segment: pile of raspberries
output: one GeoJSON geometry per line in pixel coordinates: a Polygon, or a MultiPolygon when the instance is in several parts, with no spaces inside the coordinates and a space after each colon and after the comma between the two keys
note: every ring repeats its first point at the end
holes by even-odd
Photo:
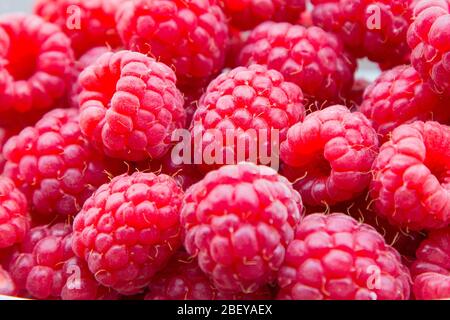
{"type": "Polygon", "coordinates": [[[0,295],[32,299],[177,299],[255,299],[259,300],[282,299],[368,300],[450,299],[450,0],[36,0],[30,12],[0,15],[0,295]],[[369,59],[383,71],[374,81],[356,77],[361,58],[369,59]],[[180,132],[188,136],[180,154],[180,132]],[[206,155],[227,161],[209,161],[206,155]]]}

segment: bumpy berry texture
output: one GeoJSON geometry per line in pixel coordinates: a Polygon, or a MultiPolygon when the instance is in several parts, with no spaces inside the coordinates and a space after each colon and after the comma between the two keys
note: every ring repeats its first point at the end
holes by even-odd
{"type": "Polygon", "coordinates": [[[239,0],[220,0],[220,4],[227,16],[231,19],[230,23],[237,28],[244,30],[252,29],[262,22],[270,20],[273,21],[282,21],[294,23],[298,21],[301,14],[306,8],[306,0],[249,0],[245,1],[239,0]]]}
{"type": "Polygon", "coordinates": [[[391,140],[387,142],[381,147],[380,152],[374,164],[374,178],[371,186],[375,209],[379,215],[389,220],[392,224],[413,230],[432,229],[442,228],[448,225],[450,221],[450,127],[434,122],[422,122],[418,121],[411,124],[402,125],[393,131],[391,140]]]}
{"type": "Polygon", "coordinates": [[[50,220],[57,216],[66,216],[75,215],[80,209],[84,202],[98,186],[108,181],[108,172],[119,170],[114,163],[95,153],[81,134],[78,119],[78,111],[74,109],[56,109],[46,114],[34,127],[28,127],[24,129],[17,135],[8,140],[4,148],[3,153],[7,161],[4,168],[3,175],[13,180],[18,188],[24,193],[34,216],[50,220]]]}
{"type": "Polygon", "coordinates": [[[16,296],[18,292],[16,286],[13,281],[10,275],[7,271],[3,269],[1,265],[0,266],[0,295],[11,296],[16,296]]]}
{"type": "Polygon", "coordinates": [[[71,40],[73,48],[78,58],[90,49],[99,46],[107,46],[113,48],[118,47],[121,43],[115,27],[115,14],[120,4],[127,0],[37,0],[34,7],[34,12],[42,18],[59,26],[71,40]]]}
{"type": "Polygon", "coordinates": [[[26,198],[22,192],[16,188],[12,180],[8,178],[0,176],[0,249],[8,247],[21,242],[30,228],[30,219],[28,211],[26,198]]]}
{"type": "Polygon", "coordinates": [[[73,249],[77,256],[86,261],[90,270],[98,282],[105,286],[117,290],[120,294],[131,295],[141,292],[149,283],[153,275],[163,268],[173,254],[179,247],[181,243],[180,224],[180,211],[183,193],[173,178],[166,175],[156,175],[152,173],[142,173],[138,172],[131,175],[124,175],[116,177],[108,184],[104,184],[86,202],[81,211],[76,217],[73,225],[74,229],[74,236],[73,249]]]}
{"type": "Polygon", "coordinates": [[[446,0],[418,0],[414,6],[414,20],[409,28],[407,40],[409,45],[412,50],[411,59],[411,63],[421,75],[425,81],[429,82],[437,93],[443,93],[450,96],[450,40],[448,31],[450,27],[450,1],[446,0]]]}
{"type": "Polygon", "coordinates": [[[178,252],[171,260],[167,267],[157,275],[148,287],[148,292],[145,297],[146,300],[242,300],[246,299],[255,300],[270,299],[271,296],[267,288],[263,289],[251,294],[231,294],[219,291],[214,286],[211,281],[199,267],[196,259],[191,257],[186,252],[178,252]]]}
{"type": "Polygon", "coordinates": [[[289,129],[286,140],[281,145],[281,158],[287,165],[282,172],[294,183],[294,187],[302,196],[304,203],[317,206],[334,204],[355,198],[367,189],[372,178],[371,168],[378,151],[378,136],[365,116],[358,112],[352,113],[344,106],[333,106],[323,110],[314,112],[307,116],[304,121],[296,124],[289,129]]]}
{"type": "Polygon", "coordinates": [[[208,173],[204,179],[190,188],[186,193],[181,215],[181,219],[185,232],[185,247],[189,254],[198,257],[199,266],[213,281],[216,288],[232,293],[250,293],[275,280],[277,272],[284,259],[286,247],[293,238],[295,228],[300,221],[302,206],[301,198],[286,179],[270,168],[249,163],[241,163],[237,165],[229,165],[208,173]]]}
{"type": "Polygon", "coordinates": [[[421,244],[416,253],[417,260],[413,264],[411,268],[411,273],[414,278],[414,290],[415,298],[423,300],[436,299],[450,299],[450,227],[430,232],[427,238],[421,244]]]}
{"type": "Polygon", "coordinates": [[[2,118],[8,117],[10,112],[17,112],[21,113],[39,110],[45,110],[55,107],[65,97],[70,81],[71,70],[74,59],[69,39],[56,25],[46,22],[37,16],[22,14],[11,14],[0,16],[0,41],[1,45],[0,56],[0,110],[2,118]]]}
{"type": "Polygon", "coordinates": [[[125,46],[129,49],[148,54],[174,68],[181,85],[189,86],[202,84],[217,73],[223,68],[228,35],[228,26],[224,15],[221,9],[214,0],[138,0],[127,2],[121,6],[116,18],[118,31],[125,46]]]}
{"type": "Polygon", "coordinates": [[[385,137],[397,127],[405,123],[409,123],[419,120],[425,121],[430,120],[435,120],[444,123],[450,119],[450,113],[448,110],[448,102],[434,92],[428,84],[423,82],[420,76],[414,68],[410,66],[399,66],[381,74],[367,89],[364,94],[363,101],[360,107],[360,111],[370,119],[374,127],[381,136],[385,137]]]}
{"type": "Polygon", "coordinates": [[[391,247],[386,244],[382,236],[369,225],[358,223],[355,219],[343,214],[335,213],[330,215],[314,214],[306,216],[296,231],[295,238],[288,246],[285,260],[278,276],[278,283],[280,287],[278,299],[308,300],[313,299],[338,300],[408,300],[410,295],[410,277],[408,269],[401,262],[400,255],[391,247]]]}
{"type": "MultiPolygon", "coordinates": [[[[194,114],[191,135],[195,138],[200,137],[204,156],[210,148],[214,149],[211,154],[215,163],[233,164],[245,160],[270,165],[264,157],[278,156],[274,140],[284,141],[288,128],[304,118],[303,95],[301,89],[293,83],[285,81],[282,75],[278,72],[259,65],[252,65],[248,67],[239,67],[222,74],[210,83],[205,93],[200,100],[198,108],[194,114]],[[228,138],[231,134],[235,139],[228,138]],[[258,155],[254,154],[258,150],[258,155]]],[[[208,164],[209,159],[203,159],[205,163],[201,168],[207,170],[214,167],[208,164]]]]}
{"type": "Polygon", "coordinates": [[[183,105],[183,96],[177,88],[175,73],[167,66],[142,54],[125,50],[115,53],[109,52],[102,55],[90,66],[81,73],[79,80],[82,90],[79,96],[81,130],[87,139],[99,150],[109,156],[125,160],[137,161],[150,158],[161,158],[168,150],[173,130],[184,127],[186,117],[183,105]]]}
{"type": "Polygon", "coordinates": [[[256,27],[251,33],[247,42],[240,54],[239,60],[242,65],[249,65],[255,63],[265,65],[270,69],[274,69],[280,71],[286,79],[299,85],[305,94],[319,100],[325,100],[338,101],[350,92],[353,82],[353,76],[356,66],[355,60],[344,51],[342,42],[335,36],[317,27],[306,28],[302,26],[283,23],[265,22],[256,27]]]}
{"type": "Polygon", "coordinates": [[[406,40],[407,31],[411,20],[411,14],[410,5],[414,0],[313,0],[314,7],[312,15],[314,23],[328,31],[336,33],[344,42],[349,51],[357,57],[367,57],[373,61],[383,64],[385,66],[393,66],[409,62],[407,61],[409,50],[406,40]]]}

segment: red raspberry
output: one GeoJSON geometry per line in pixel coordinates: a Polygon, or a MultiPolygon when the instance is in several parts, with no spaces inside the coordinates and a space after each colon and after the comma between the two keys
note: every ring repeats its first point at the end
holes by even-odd
{"type": "Polygon", "coordinates": [[[366,190],[371,180],[371,168],[378,151],[378,139],[376,133],[365,116],[357,112],[352,114],[345,106],[334,106],[315,112],[307,116],[303,122],[298,123],[290,128],[287,134],[287,139],[281,145],[281,158],[289,167],[283,169],[283,173],[292,181],[297,180],[294,184],[294,188],[299,191],[304,202],[309,205],[330,205],[355,198],[366,190]]]}
{"type": "Polygon", "coordinates": [[[224,15],[221,9],[214,0],[138,0],[127,2],[121,6],[116,17],[118,31],[126,48],[148,54],[170,66],[174,67],[181,85],[188,86],[202,84],[221,70],[224,65],[225,54],[228,35],[228,26],[224,15]]]}
{"type": "Polygon", "coordinates": [[[99,46],[118,47],[121,43],[115,27],[115,15],[119,5],[127,0],[37,0],[34,7],[34,12],[46,20],[56,24],[64,31],[71,40],[73,48],[78,58],[90,49],[99,46]]]}
{"type": "Polygon", "coordinates": [[[299,222],[302,209],[301,198],[286,179],[267,167],[242,162],[236,165],[229,165],[208,173],[204,179],[190,188],[186,194],[181,214],[181,221],[186,233],[185,246],[189,254],[198,256],[199,267],[212,279],[216,289],[233,293],[252,293],[275,279],[278,270],[283,261],[287,245],[292,240],[295,228],[299,222]]]}
{"type": "Polygon", "coordinates": [[[116,53],[109,52],[104,54],[93,64],[83,71],[78,79],[82,89],[79,97],[80,111],[80,125],[83,133],[96,148],[103,151],[106,155],[125,160],[137,161],[149,158],[161,158],[168,150],[172,131],[185,125],[185,112],[183,108],[183,97],[175,85],[176,79],[174,72],[164,64],[137,52],[125,51],[120,51],[116,53]]]}
{"type": "Polygon", "coordinates": [[[0,249],[8,247],[21,242],[30,228],[30,219],[28,211],[26,197],[16,187],[13,182],[9,178],[0,176],[0,249]]]}
{"type": "Polygon", "coordinates": [[[131,175],[124,175],[116,177],[108,184],[101,186],[85,204],[82,210],[76,217],[74,223],[74,237],[73,248],[77,256],[85,260],[98,282],[107,287],[113,288],[122,294],[131,295],[141,292],[156,272],[161,270],[181,244],[179,215],[183,194],[174,179],[166,175],[158,175],[138,172],[131,175]]]}
{"type": "Polygon", "coordinates": [[[59,215],[63,216],[74,215],[79,211],[84,202],[98,186],[108,181],[107,171],[111,170],[116,171],[110,161],[95,153],[81,134],[78,122],[78,111],[74,109],[56,109],[46,114],[34,127],[26,127],[20,134],[9,139],[4,148],[3,153],[7,160],[3,174],[13,180],[18,188],[24,193],[33,212],[36,216],[50,220],[59,215]]]}
{"type": "MultiPolygon", "coordinates": [[[[278,130],[279,141],[284,141],[288,129],[304,117],[303,96],[301,89],[293,83],[284,81],[283,76],[275,70],[268,70],[264,67],[259,65],[252,65],[248,67],[239,67],[218,76],[215,80],[211,82],[200,101],[199,106],[194,115],[193,124],[191,135],[195,138],[199,135],[202,139],[202,149],[205,153],[208,148],[214,147],[214,157],[228,164],[237,163],[245,159],[262,163],[261,155],[265,154],[270,157],[274,153],[272,140],[275,138],[273,130],[278,130]],[[245,143],[245,156],[241,151],[240,146],[245,143]],[[237,138],[231,140],[226,137],[231,134],[237,138]],[[258,156],[251,152],[259,150],[258,156]]],[[[207,170],[213,167],[204,159],[205,164],[201,168],[207,170]]]]}
{"type": "Polygon", "coordinates": [[[11,296],[16,296],[18,293],[16,286],[11,278],[10,274],[5,270],[3,269],[1,265],[0,266],[0,295],[11,296]]]}
{"type": "Polygon", "coordinates": [[[328,31],[336,33],[343,41],[350,52],[358,57],[362,57],[366,56],[371,60],[382,64],[386,66],[393,66],[409,62],[406,58],[408,56],[409,50],[406,40],[407,31],[411,20],[411,13],[410,6],[413,0],[312,0],[314,7],[312,15],[314,23],[328,31]]]}
{"type": "Polygon", "coordinates": [[[306,94],[318,100],[327,100],[336,101],[343,97],[350,92],[353,82],[353,76],[356,66],[355,60],[346,53],[340,40],[335,36],[317,27],[306,28],[302,26],[283,23],[265,22],[254,29],[240,54],[240,61],[243,66],[255,63],[265,65],[269,68],[280,71],[286,79],[299,85],[306,94]]]}
{"type": "Polygon", "coordinates": [[[399,66],[381,74],[378,79],[367,88],[364,94],[364,99],[359,110],[368,117],[379,134],[385,137],[397,127],[404,123],[408,123],[418,120],[429,120],[433,119],[444,122],[450,120],[450,113],[447,111],[448,107],[448,102],[440,97],[431,90],[430,86],[422,81],[419,75],[412,66],[399,66]]]}
{"type": "Polygon", "coordinates": [[[231,18],[231,24],[236,27],[242,30],[246,30],[251,29],[263,22],[268,20],[277,21],[284,21],[294,23],[298,21],[301,14],[306,8],[306,0],[226,0],[220,0],[220,4],[227,16],[231,18]]]}
{"type": "Polygon", "coordinates": [[[55,107],[65,95],[70,81],[71,70],[74,58],[70,45],[70,41],[64,33],[55,25],[46,22],[39,17],[33,15],[17,14],[0,16],[0,111],[4,114],[0,117],[11,117],[10,112],[27,112],[35,110],[45,110],[55,107]]]}
{"type": "Polygon", "coordinates": [[[430,82],[434,90],[439,93],[444,93],[450,96],[450,44],[448,32],[450,28],[450,0],[422,0],[415,3],[414,8],[414,21],[409,28],[407,37],[408,43],[412,50],[411,59],[412,64],[420,74],[424,80],[430,82]]]}
{"type": "Polygon", "coordinates": [[[386,244],[382,236],[369,225],[359,223],[349,216],[338,213],[328,215],[318,214],[307,215],[296,230],[295,239],[289,244],[286,254],[286,258],[278,276],[278,281],[280,288],[278,299],[308,300],[313,299],[340,300],[370,300],[374,299],[385,300],[408,300],[410,293],[410,276],[407,268],[402,265],[400,256],[396,250],[386,244]]]}
{"type": "Polygon", "coordinates": [[[412,277],[415,277],[414,286],[414,292],[416,299],[426,300],[431,299],[450,299],[450,227],[430,232],[427,238],[421,244],[416,253],[417,260],[413,264],[411,268],[412,277]]]}
{"type": "Polygon", "coordinates": [[[374,164],[374,179],[372,185],[372,197],[374,201],[375,209],[379,215],[388,219],[392,224],[412,230],[433,229],[446,227],[450,222],[450,127],[442,125],[436,122],[422,122],[418,121],[411,124],[402,125],[393,131],[391,140],[386,143],[381,147],[380,152],[374,164]]]}
{"type": "Polygon", "coordinates": [[[272,298],[268,290],[263,290],[250,294],[240,294],[236,295],[222,292],[217,290],[208,278],[199,267],[197,261],[184,252],[179,252],[173,257],[168,265],[164,270],[157,274],[148,287],[149,291],[145,296],[145,300],[248,300],[263,300],[272,298]]]}

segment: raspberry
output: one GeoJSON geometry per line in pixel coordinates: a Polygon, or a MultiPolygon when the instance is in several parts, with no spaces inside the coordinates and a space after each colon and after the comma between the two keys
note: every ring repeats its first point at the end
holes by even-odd
{"type": "Polygon", "coordinates": [[[446,0],[422,0],[416,2],[414,6],[414,20],[409,28],[407,39],[409,45],[412,50],[411,59],[412,64],[426,82],[430,83],[436,92],[450,95],[450,44],[448,32],[450,25],[450,1],[446,0]]]}
{"type": "Polygon", "coordinates": [[[33,15],[17,14],[0,16],[0,40],[1,44],[0,57],[0,110],[3,114],[2,117],[13,117],[9,113],[14,112],[22,113],[37,110],[46,110],[55,107],[64,97],[68,88],[73,60],[73,53],[70,47],[70,41],[64,33],[55,25],[46,22],[39,17],[33,15]]]}
{"type": "Polygon", "coordinates": [[[22,241],[30,227],[30,219],[27,208],[27,202],[25,196],[16,187],[13,182],[9,178],[0,176],[0,248],[6,248],[22,241]]]}
{"type": "Polygon", "coordinates": [[[4,148],[3,153],[7,160],[3,174],[13,180],[18,188],[24,193],[35,217],[51,220],[57,216],[63,216],[75,215],[80,209],[84,202],[96,188],[108,180],[107,170],[115,172],[118,168],[113,167],[114,163],[93,152],[87,141],[82,137],[78,122],[78,111],[74,109],[56,109],[46,114],[34,127],[28,127],[21,131],[20,134],[9,139],[4,148]]]}
{"type": "Polygon", "coordinates": [[[224,65],[225,54],[228,35],[228,26],[224,15],[221,9],[214,0],[138,0],[127,2],[121,6],[116,17],[118,31],[123,42],[128,49],[148,54],[175,68],[181,86],[190,86],[202,84],[221,70],[224,65]]]}
{"type": "Polygon", "coordinates": [[[418,121],[411,124],[402,125],[393,131],[391,140],[387,142],[381,147],[380,152],[374,164],[374,179],[372,183],[372,198],[374,202],[375,209],[379,215],[387,219],[392,224],[412,230],[433,229],[446,227],[450,222],[450,127],[442,125],[436,122],[422,122],[418,121]]]}
{"type": "Polygon", "coordinates": [[[414,292],[416,299],[426,300],[429,299],[450,299],[450,227],[430,232],[427,238],[421,244],[416,253],[417,260],[413,264],[411,268],[412,277],[415,277],[414,286],[414,292]]]}
{"type": "Polygon", "coordinates": [[[363,193],[369,185],[371,180],[371,168],[378,152],[378,139],[376,133],[365,116],[358,112],[352,113],[345,107],[337,105],[312,113],[306,117],[304,121],[296,124],[289,129],[286,140],[281,145],[281,159],[289,166],[282,171],[291,181],[296,180],[294,187],[302,196],[303,201],[309,205],[330,205],[352,199],[363,193]]]}
{"type": "Polygon", "coordinates": [[[169,67],[137,52],[125,51],[120,51],[116,53],[109,52],[102,55],[80,75],[79,80],[82,90],[79,96],[81,131],[94,146],[109,156],[125,160],[137,161],[149,158],[161,158],[168,150],[172,131],[183,127],[185,122],[185,112],[183,108],[183,97],[175,85],[176,79],[175,75],[169,67]]]}
{"type": "Polygon", "coordinates": [[[247,1],[237,0],[220,0],[220,4],[227,16],[231,18],[231,24],[237,28],[244,30],[252,29],[262,22],[270,20],[275,21],[284,21],[294,23],[298,21],[301,14],[306,8],[306,0],[251,0],[247,1]]]}
{"type": "Polygon", "coordinates": [[[17,295],[17,290],[16,286],[10,276],[8,272],[2,268],[1,264],[0,266],[0,295],[13,296],[17,295]]]}
{"type": "Polygon", "coordinates": [[[344,300],[408,300],[410,293],[410,276],[407,268],[402,265],[400,256],[396,250],[386,244],[382,236],[375,231],[371,226],[359,223],[349,216],[337,212],[329,215],[315,214],[306,216],[296,231],[295,238],[288,246],[285,260],[278,276],[278,283],[280,287],[277,299],[287,299],[302,300],[307,299],[344,300]]]}
{"type": "Polygon", "coordinates": [[[73,249],[77,256],[86,261],[90,270],[98,282],[107,287],[113,288],[122,294],[131,295],[141,292],[149,283],[153,275],[164,267],[172,255],[181,244],[179,215],[183,194],[174,179],[166,175],[158,175],[138,172],[131,175],[124,175],[116,177],[108,184],[101,186],[86,202],[81,211],[76,217],[74,223],[74,236],[73,249]]]}
{"type": "Polygon", "coordinates": [[[217,290],[213,285],[210,280],[199,267],[197,261],[184,252],[178,252],[171,260],[171,261],[165,269],[156,275],[154,280],[150,284],[148,288],[149,292],[145,295],[145,300],[242,300],[247,299],[254,300],[271,299],[268,290],[261,290],[255,293],[244,295],[242,294],[238,295],[226,293],[217,290]]]}
{"type": "MultiPolygon", "coordinates": [[[[293,83],[284,81],[283,76],[275,70],[268,70],[264,67],[259,65],[252,65],[248,67],[239,67],[218,76],[215,80],[211,82],[201,100],[193,118],[192,136],[202,138],[203,151],[213,147],[215,160],[227,160],[227,164],[237,163],[245,159],[263,163],[262,154],[273,155],[274,134],[278,133],[280,142],[285,140],[287,129],[304,117],[303,96],[301,89],[293,83]],[[251,153],[257,150],[259,145],[259,153],[257,156],[251,153]],[[232,134],[236,138],[231,140],[226,137],[232,134]],[[245,152],[241,152],[243,143],[245,143],[245,152]]],[[[205,164],[200,167],[208,171],[212,166],[204,159],[205,164]]],[[[216,165],[221,161],[215,161],[216,165]]]]}
{"type": "Polygon", "coordinates": [[[358,57],[367,57],[371,60],[391,67],[408,62],[407,58],[409,50],[406,40],[408,27],[411,21],[411,14],[410,5],[414,0],[313,0],[314,8],[312,14],[314,23],[328,31],[336,33],[343,41],[350,52],[358,57]]]}
{"type": "Polygon", "coordinates": [[[181,214],[181,222],[186,233],[185,246],[189,254],[198,257],[199,266],[213,281],[214,285],[218,290],[234,293],[250,293],[255,292],[266,284],[275,280],[277,272],[284,259],[285,249],[293,237],[295,228],[299,222],[302,209],[301,198],[286,179],[270,168],[242,162],[236,165],[229,165],[208,173],[204,179],[190,188],[186,193],[181,214]]]}
{"type": "Polygon", "coordinates": [[[56,24],[65,32],[72,42],[72,46],[78,58],[91,48],[99,46],[106,46],[114,48],[118,47],[121,43],[115,27],[115,14],[120,4],[127,0],[37,0],[34,7],[34,12],[46,20],[56,24]]]}
{"type": "Polygon", "coordinates": [[[422,81],[419,75],[412,66],[399,66],[391,70],[382,73],[377,80],[368,87],[364,94],[364,99],[359,110],[363,113],[371,120],[374,127],[381,136],[385,137],[397,127],[405,123],[409,123],[419,119],[424,121],[433,119],[444,122],[450,120],[450,114],[448,111],[447,101],[436,94],[431,90],[430,86],[422,81]]]}
{"type": "Polygon", "coordinates": [[[337,101],[349,93],[352,87],[356,64],[355,60],[346,53],[340,40],[335,36],[317,27],[306,28],[302,26],[283,23],[266,22],[261,24],[252,31],[246,44],[240,54],[239,60],[242,65],[247,65],[255,63],[265,65],[269,68],[280,71],[286,79],[299,85],[305,94],[319,100],[326,100],[337,101]]]}

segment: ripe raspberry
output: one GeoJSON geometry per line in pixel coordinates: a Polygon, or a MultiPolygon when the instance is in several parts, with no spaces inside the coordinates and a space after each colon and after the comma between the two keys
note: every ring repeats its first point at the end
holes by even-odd
{"type": "Polygon", "coordinates": [[[71,40],[73,48],[78,58],[88,50],[97,46],[107,46],[113,48],[118,47],[121,43],[115,27],[115,15],[119,5],[127,0],[37,0],[34,7],[34,12],[46,20],[56,24],[64,31],[71,40]]]}
{"type": "Polygon", "coordinates": [[[436,122],[422,122],[418,121],[411,124],[402,125],[393,131],[391,140],[386,143],[381,147],[380,152],[374,164],[374,179],[372,183],[372,198],[374,202],[375,209],[379,215],[388,219],[389,223],[412,230],[433,229],[445,227],[450,223],[450,127],[442,125],[436,122]]]}
{"type": "Polygon", "coordinates": [[[277,299],[287,299],[302,300],[307,299],[344,300],[408,300],[410,293],[410,276],[407,268],[402,265],[400,256],[396,250],[386,244],[382,236],[375,231],[371,226],[359,223],[349,216],[338,213],[328,215],[314,214],[306,216],[296,231],[295,238],[289,245],[286,254],[286,258],[278,276],[278,283],[280,287],[277,299]]]}
{"type": "Polygon", "coordinates": [[[228,34],[228,26],[224,15],[221,9],[214,0],[138,0],[127,2],[121,6],[116,17],[118,31],[123,42],[128,49],[148,54],[175,68],[180,85],[185,86],[199,85],[207,82],[210,77],[218,73],[223,68],[228,34]]]}
{"type": "Polygon", "coordinates": [[[430,83],[436,92],[450,95],[450,44],[448,31],[450,27],[450,0],[421,0],[415,2],[414,9],[414,21],[409,28],[407,39],[409,45],[412,50],[411,59],[412,64],[426,82],[430,83]]]}
{"type": "Polygon", "coordinates": [[[239,0],[220,0],[220,4],[226,14],[231,20],[231,24],[237,28],[243,30],[252,29],[262,22],[270,20],[275,21],[284,21],[294,23],[298,21],[301,14],[306,8],[306,0],[249,0],[245,1],[239,0]]]}
{"type": "Polygon", "coordinates": [[[116,171],[115,164],[95,153],[81,134],[78,122],[78,111],[74,109],[56,109],[46,114],[34,127],[28,127],[21,131],[20,134],[9,139],[4,148],[3,153],[7,160],[3,174],[13,180],[18,188],[24,193],[35,216],[49,220],[57,216],[75,215],[80,209],[84,202],[98,186],[108,181],[107,171],[116,171]]]}
{"type": "Polygon", "coordinates": [[[281,145],[281,159],[289,166],[282,171],[291,181],[298,180],[294,183],[294,187],[302,196],[304,203],[315,206],[330,205],[355,198],[366,190],[371,180],[371,168],[378,151],[378,139],[376,133],[365,116],[357,112],[352,114],[345,106],[333,106],[323,110],[315,112],[307,116],[303,122],[298,123],[290,128],[287,134],[287,139],[281,145]]]}
{"type": "Polygon", "coordinates": [[[10,112],[17,112],[22,113],[37,110],[45,110],[55,107],[65,95],[69,84],[72,65],[74,60],[72,51],[70,47],[70,41],[64,33],[55,25],[46,22],[39,17],[32,15],[18,14],[0,16],[0,107],[1,117],[11,117],[10,112]]]}
{"type": "Polygon", "coordinates": [[[11,296],[16,296],[18,293],[16,286],[11,278],[9,273],[5,270],[3,269],[1,265],[0,266],[0,295],[11,296]]]}
{"type": "Polygon", "coordinates": [[[414,286],[414,292],[416,299],[426,300],[431,299],[450,299],[450,227],[430,232],[426,240],[423,241],[416,253],[417,260],[413,264],[411,268],[412,277],[415,277],[414,286]]]}
{"type": "Polygon", "coordinates": [[[157,274],[148,287],[149,291],[145,296],[145,300],[248,300],[263,300],[271,298],[270,292],[266,289],[250,294],[240,294],[236,295],[222,292],[217,290],[208,278],[199,267],[197,261],[184,252],[179,252],[173,257],[168,265],[164,270],[157,274]]]}
{"type": "Polygon", "coordinates": [[[302,209],[301,198],[286,179],[270,168],[249,163],[240,163],[236,165],[225,166],[207,174],[204,179],[190,188],[186,194],[181,214],[181,221],[186,233],[185,246],[189,254],[198,256],[199,267],[212,279],[216,289],[233,293],[252,293],[275,279],[278,270],[283,261],[287,245],[292,240],[295,228],[299,222],[302,209]]]}
{"type": "Polygon", "coordinates": [[[28,211],[26,197],[16,187],[13,182],[9,178],[0,176],[0,249],[8,247],[21,242],[30,228],[30,219],[28,211]]]}
{"type": "Polygon", "coordinates": [[[380,135],[386,138],[389,133],[401,124],[408,123],[418,120],[431,120],[433,119],[444,122],[450,120],[450,112],[447,111],[448,107],[447,101],[443,99],[433,92],[428,84],[424,83],[413,67],[407,66],[399,66],[381,74],[378,79],[367,88],[364,94],[364,99],[359,110],[371,120],[374,127],[380,135]]]}
{"type": "MultiPolygon", "coordinates": [[[[303,96],[301,89],[293,83],[284,81],[283,76],[275,70],[268,70],[264,67],[259,65],[252,65],[248,67],[239,67],[218,76],[215,80],[211,82],[201,99],[198,108],[195,112],[191,132],[194,139],[198,136],[202,138],[202,150],[214,149],[212,156],[216,160],[229,160],[221,162],[228,164],[237,163],[245,159],[254,162],[263,163],[262,155],[270,156],[277,151],[273,150],[275,133],[279,135],[279,140],[284,141],[288,128],[302,119],[304,115],[303,96]],[[235,139],[227,138],[231,133],[235,139]],[[258,155],[252,153],[259,149],[258,155]],[[246,148],[241,148],[244,143],[246,148]]],[[[205,164],[200,167],[206,171],[212,168],[207,159],[203,159],[205,164]]]]}
{"type": "Polygon", "coordinates": [[[102,55],[80,75],[79,80],[82,90],[79,96],[81,131],[94,146],[109,156],[125,160],[137,161],[149,158],[160,158],[168,151],[172,131],[185,125],[185,112],[183,108],[183,97],[175,85],[176,79],[175,75],[169,67],[137,52],[125,51],[120,51],[116,53],[109,52],[102,55]]]}
{"type": "Polygon", "coordinates": [[[74,223],[74,236],[73,249],[77,256],[86,261],[90,270],[95,276],[96,280],[106,287],[112,288],[125,295],[131,295],[141,292],[149,283],[153,275],[163,268],[172,255],[181,244],[179,215],[183,194],[174,179],[166,175],[157,176],[152,173],[142,173],[138,172],[131,175],[124,175],[114,178],[111,182],[100,187],[86,202],[81,211],[76,217],[74,223]]]}
{"type": "Polygon", "coordinates": [[[358,57],[367,57],[371,60],[391,67],[408,62],[407,58],[409,50],[406,40],[408,27],[411,21],[411,14],[410,5],[414,0],[313,0],[314,7],[312,15],[314,23],[328,31],[336,33],[343,41],[350,52],[358,57]]]}
{"type": "Polygon", "coordinates": [[[284,23],[264,22],[252,31],[248,40],[241,52],[239,60],[242,65],[247,65],[255,63],[265,65],[269,68],[280,71],[286,79],[299,85],[304,93],[318,100],[326,100],[337,101],[350,92],[353,82],[353,76],[356,66],[355,60],[346,53],[340,40],[335,36],[317,27],[306,28],[302,26],[284,23]]]}

